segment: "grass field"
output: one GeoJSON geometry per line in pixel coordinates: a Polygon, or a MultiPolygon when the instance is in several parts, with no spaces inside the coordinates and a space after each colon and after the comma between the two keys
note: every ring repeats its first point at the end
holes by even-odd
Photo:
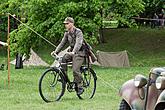
{"type": "MultiPolygon", "coordinates": [[[[8,83],[7,76],[8,78],[7,70],[3,71],[0,72],[0,104],[0,110],[53,110],[108,110],[117,110],[121,99],[118,94],[119,88],[121,87],[122,83],[129,79],[134,78],[134,75],[140,72],[141,73],[147,74],[150,68],[151,67],[142,67],[120,68],[107,68],[93,67],[96,72],[98,77],[97,84],[97,88],[96,93],[93,99],[79,100],[75,93],[69,93],[67,90],[61,100],[59,102],[47,103],[44,102],[39,95],[38,88],[38,82],[41,75],[44,71],[46,69],[42,68],[35,68],[31,67],[18,70],[15,70],[13,66],[12,65],[11,71],[10,84],[8,87],[8,83]]],[[[71,71],[69,74],[72,75],[71,71]]]]}
{"type": "MultiPolygon", "coordinates": [[[[164,46],[165,39],[164,34],[165,36],[165,31],[156,29],[142,29],[138,30],[134,29],[114,29],[116,30],[105,31],[106,39],[106,43],[94,46],[94,50],[111,51],[115,51],[128,50],[130,62],[132,67],[128,68],[110,68],[94,67],[98,77],[97,84],[97,88],[96,93],[93,99],[89,100],[79,100],[75,93],[69,93],[67,90],[59,102],[49,103],[44,102],[39,95],[38,88],[38,82],[41,75],[45,70],[45,68],[23,67],[25,69],[15,70],[13,64],[11,67],[10,82],[10,86],[8,86],[8,76],[6,68],[4,71],[0,70],[0,110],[117,110],[121,99],[118,94],[120,88],[124,82],[130,79],[134,78],[135,74],[141,73],[147,76],[150,69],[154,66],[165,66],[165,44],[164,46]]],[[[54,60],[50,57],[50,53],[54,48],[47,48],[45,49],[41,47],[41,49],[34,49],[47,63],[51,64],[54,60]]],[[[5,49],[0,48],[0,63],[6,63],[7,59],[5,49]]],[[[69,73],[71,78],[72,75],[71,70],[69,73]]]]}
{"type": "Polygon", "coordinates": [[[94,47],[95,50],[99,50],[104,51],[111,52],[127,50],[131,65],[134,66],[160,66],[165,65],[165,43],[164,45],[165,39],[165,29],[160,29],[154,28],[156,29],[146,28],[137,29],[131,28],[133,29],[128,29],[122,28],[124,29],[105,29],[104,32],[105,41],[106,43],[101,44],[94,47]]]}

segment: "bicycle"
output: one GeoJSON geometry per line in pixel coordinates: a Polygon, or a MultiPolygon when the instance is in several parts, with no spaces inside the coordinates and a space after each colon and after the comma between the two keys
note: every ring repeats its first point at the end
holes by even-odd
{"type": "MultiPolygon", "coordinates": [[[[59,101],[64,94],[65,92],[66,87],[69,92],[73,92],[77,91],[76,83],[75,82],[71,82],[67,74],[65,74],[62,67],[61,68],[62,62],[61,64],[62,57],[55,55],[55,59],[57,60],[57,64],[55,67],[51,67],[46,70],[42,75],[39,80],[39,92],[42,99],[46,102],[48,102],[59,101]]],[[[89,64],[88,62],[88,65],[85,65],[81,66],[80,70],[83,77],[83,87],[84,91],[83,94],[79,95],[77,93],[78,98],[81,99],[85,99],[87,98],[92,99],[95,93],[96,89],[96,82],[97,78],[96,74],[89,64]]]]}

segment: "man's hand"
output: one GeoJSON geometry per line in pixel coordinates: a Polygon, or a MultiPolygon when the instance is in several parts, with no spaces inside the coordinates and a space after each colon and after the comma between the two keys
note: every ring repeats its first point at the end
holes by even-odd
{"type": "Polygon", "coordinates": [[[71,56],[75,54],[74,52],[67,52],[66,54],[72,55],[71,56]]]}
{"type": "Polygon", "coordinates": [[[54,50],[52,53],[51,51],[51,56],[56,56],[57,54],[54,50]]]}

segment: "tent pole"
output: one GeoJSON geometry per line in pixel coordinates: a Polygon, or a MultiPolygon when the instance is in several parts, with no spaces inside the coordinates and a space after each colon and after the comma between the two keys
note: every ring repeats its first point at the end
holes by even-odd
{"type": "Polygon", "coordinates": [[[8,87],[10,87],[10,15],[8,13],[8,33],[7,37],[8,49],[7,54],[8,52],[8,87]]]}

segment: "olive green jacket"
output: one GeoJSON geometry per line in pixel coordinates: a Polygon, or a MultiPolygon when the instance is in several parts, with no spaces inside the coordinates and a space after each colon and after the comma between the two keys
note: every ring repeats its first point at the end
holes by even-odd
{"type": "MultiPolygon", "coordinates": [[[[85,56],[85,50],[83,46],[84,45],[86,44],[83,38],[83,34],[81,30],[77,28],[74,28],[74,31],[72,33],[68,32],[68,31],[64,33],[64,36],[62,40],[58,46],[57,47],[55,51],[57,54],[58,54],[65,45],[67,43],[69,43],[69,46],[72,48],[68,50],[70,50],[70,51],[75,53],[76,54],[80,55],[81,56],[85,56]]],[[[97,59],[97,58],[92,51],[93,50],[89,50],[89,55],[91,58],[92,62],[96,61],[97,59]]]]}
{"type": "Polygon", "coordinates": [[[55,51],[57,53],[59,53],[63,47],[64,47],[66,43],[69,43],[69,45],[72,49],[72,52],[76,53],[74,54],[78,53],[78,52],[82,46],[83,44],[83,34],[81,30],[77,28],[74,28],[74,31],[72,33],[67,31],[64,33],[64,37],[63,37],[61,42],[60,43],[57,47],[55,51]]]}

